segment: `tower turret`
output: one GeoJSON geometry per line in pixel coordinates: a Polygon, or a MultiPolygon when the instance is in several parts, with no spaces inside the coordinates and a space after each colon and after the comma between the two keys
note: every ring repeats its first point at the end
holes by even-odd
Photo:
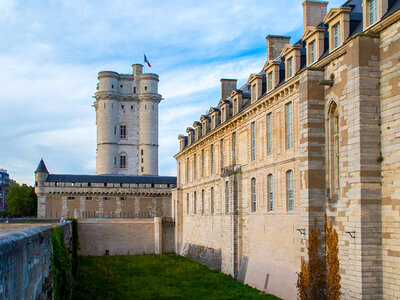
{"type": "Polygon", "coordinates": [[[43,160],[44,159],[41,159],[35,172],[35,177],[36,185],[41,182],[45,182],[47,178],[49,173],[45,164],[43,160]]]}

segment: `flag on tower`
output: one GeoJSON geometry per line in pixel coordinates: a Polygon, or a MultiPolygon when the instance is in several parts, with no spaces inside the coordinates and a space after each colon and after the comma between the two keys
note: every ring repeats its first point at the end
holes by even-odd
{"type": "Polygon", "coordinates": [[[151,67],[151,65],[147,58],[145,54],[144,55],[144,62],[147,63],[148,66],[151,67]]]}

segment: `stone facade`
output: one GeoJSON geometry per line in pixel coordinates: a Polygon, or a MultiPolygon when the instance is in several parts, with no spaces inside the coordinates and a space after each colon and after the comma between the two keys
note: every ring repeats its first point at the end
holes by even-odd
{"type": "Polygon", "coordinates": [[[203,256],[192,257],[258,288],[286,299],[296,299],[296,279],[302,257],[306,259],[307,239],[316,216],[321,227],[325,212],[339,234],[339,256],[343,299],[396,299],[400,297],[399,198],[400,183],[398,179],[400,144],[398,137],[400,113],[399,107],[400,83],[399,53],[400,45],[400,1],[376,0],[376,11],[365,9],[371,2],[350,0],[341,7],[332,9],[326,14],[327,2],[304,1],[304,33],[301,40],[290,46],[286,37],[267,38],[268,58],[261,72],[250,76],[248,82],[241,88],[234,87],[230,95],[219,100],[219,105],[195,123],[195,130],[188,128],[189,137],[180,136],[180,151],[175,157],[177,161],[177,187],[172,193],[175,223],[176,251],[190,257],[191,249],[205,249],[203,256]],[[221,255],[221,259],[216,259],[216,253],[221,255]],[[200,130],[201,135],[191,134],[200,130]]]}

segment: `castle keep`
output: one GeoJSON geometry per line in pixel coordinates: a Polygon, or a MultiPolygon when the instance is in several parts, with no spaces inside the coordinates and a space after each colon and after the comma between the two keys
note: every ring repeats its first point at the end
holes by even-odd
{"type": "Polygon", "coordinates": [[[97,149],[96,174],[152,175],[158,175],[158,105],[162,99],[158,92],[159,75],[148,73],[142,73],[143,68],[142,64],[134,64],[132,75],[120,74],[113,72],[100,72],[98,78],[98,87],[94,97],[96,100],[94,104],[96,112],[97,136],[97,149]]]}
{"type": "Polygon", "coordinates": [[[143,66],[139,64],[133,64],[133,74],[120,74],[108,71],[99,73],[94,105],[96,112],[97,136],[97,158],[96,175],[50,174],[42,159],[35,173],[36,186],[35,191],[38,196],[38,217],[73,217],[82,219],[95,218],[140,218],[171,217],[171,190],[176,184],[176,177],[158,176],[158,105],[162,98],[158,91],[158,75],[150,73],[143,73],[143,66]]]}
{"type": "Polygon", "coordinates": [[[259,73],[251,74],[244,85],[238,87],[235,79],[221,79],[221,96],[216,105],[186,129],[187,135],[179,135],[180,151],[175,156],[177,163],[177,188],[173,190],[173,203],[176,251],[213,268],[232,275],[239,280],[285,299],[296,299],[296,282],[301,260],[307,257],[307,239],[315,217],[322,223],[325,212],[339,234],[339,253],[342,293],[343,299],[398,299],[400,295],[400,183],[399,178],[400,162],[400,0],[348,0],[340,7],[327,10],[327,2],[305,0],[303,4],[303,34],[300,40],[290,43],[290,37],[268,35],[267,40],[267,60],[259,73]]]}

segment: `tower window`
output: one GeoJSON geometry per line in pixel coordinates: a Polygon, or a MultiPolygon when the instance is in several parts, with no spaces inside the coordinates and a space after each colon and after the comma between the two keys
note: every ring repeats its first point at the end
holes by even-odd
{"type": "Polygon", "coordinates": [[[121,108],[122,109],[124,109],[124,105],[122,103],[121,108]]]}
{"type": "Polygon", "coordinates": [[[126,155],[122,154],[121,156],[120,154],[120,168],[124,168],[122,169],[126,168],[126,155]]]}
{"type": "Polygon", "coordinates": [[[136,94],[136,87],[133,87],[133,93],[136,94]]]}
{"type": "Polygon", "coordinates": [[[126,125],[121,125],[120,128],[120,138],[122,139],[126,139],[126,125]]]}
{"type": "Polygon", "coordinates": [[[123,88],[123,85],[120,85],[120,88],[123,88]]]}
{"type": "Polygon", "coordinates": [[[116,157],[114,157],[114,166],[116,166],[116,157]]]}
{"type": "Polygon", "coordinates": [[[114,85],[111,85],[112,89],[114,89],[114,85]]]}
{"type": "Polygon", "coordinates": [[[114,135],[116,135],[116,126],[114,126],[114,135]]]}
{"type": "Polygon", "coordinates": [[[147,86],[146,86],[144,88],[147,92],[147,86]]]}
{"type": "Polygon", "coordinates": [[[132,106],[131,104],[131,110],[135,109],[134,108],[133,104],[132,106]]]}

